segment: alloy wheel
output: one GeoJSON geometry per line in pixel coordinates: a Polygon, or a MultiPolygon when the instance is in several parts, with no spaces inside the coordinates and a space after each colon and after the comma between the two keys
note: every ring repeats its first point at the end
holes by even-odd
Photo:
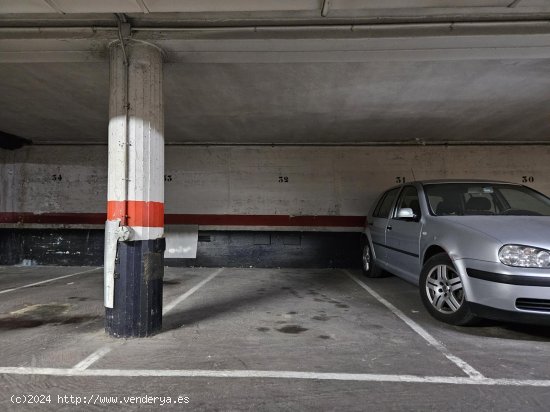
{"type": "Polygon", "coordinates": [[[464,294],[463,285],[460,277],[455,269],[444,264],[433,266],[429,272],[426,279],[426,294],[431,305],[438,311],[445,314],[449,314],[454,313],[460,309],[464,301],[464,294]]]}

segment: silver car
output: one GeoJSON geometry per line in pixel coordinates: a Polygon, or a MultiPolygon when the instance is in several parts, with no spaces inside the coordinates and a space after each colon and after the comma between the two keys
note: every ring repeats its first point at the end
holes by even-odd
{"type": "Polygon", "coordinates": [[[456,326],[471,324],[480,318],[550,324],[550,199],[538,192],[525,186],[506,182],[465,180],[416,181],[391,188],[382,194],[369,213],[363,239],[363,272],[368,277],[381,277],[387,271],[419,286],[422,302],[433,317],[456,326]]]}

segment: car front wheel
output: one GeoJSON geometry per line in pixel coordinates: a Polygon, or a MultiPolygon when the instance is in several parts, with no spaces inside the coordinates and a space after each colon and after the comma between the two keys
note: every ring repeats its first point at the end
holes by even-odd
{"type": "Polygon", "coordinates": [[[442,253],[430,258],[423,267],[420,278],[420,293],[423,304],[434,318],[453,325],[468,325],[476,323],[477,319],[470,309],[468,301],[466,299],[461,277],[456,270],[450,258],[446,254],[442,253]]]}

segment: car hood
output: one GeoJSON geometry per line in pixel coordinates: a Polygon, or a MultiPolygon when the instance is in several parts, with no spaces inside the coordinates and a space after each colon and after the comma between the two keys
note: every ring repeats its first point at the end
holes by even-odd
{"type": "Polygon", "coordinates": [[[510,243],[543,247],[550,248],[550,217],[544,216],[446,216],[441,218],[455,225],[464,226],[475,231],[480,232],[505,244],[510,243]]]}

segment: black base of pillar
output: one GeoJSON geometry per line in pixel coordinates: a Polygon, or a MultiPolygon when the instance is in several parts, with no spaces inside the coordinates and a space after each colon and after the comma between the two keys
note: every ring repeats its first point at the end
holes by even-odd
{"type": "Polygon", "coordinates": [[[123,338],[128,337],[142,337],[151,336],[162,329],[162,309],[165,238],[160,239],[139,241],[119,242],[118,246],[117,261],[115,268],[114,297],[114,308],[106,308],[106,331],[110,336],[123,338]]]}

